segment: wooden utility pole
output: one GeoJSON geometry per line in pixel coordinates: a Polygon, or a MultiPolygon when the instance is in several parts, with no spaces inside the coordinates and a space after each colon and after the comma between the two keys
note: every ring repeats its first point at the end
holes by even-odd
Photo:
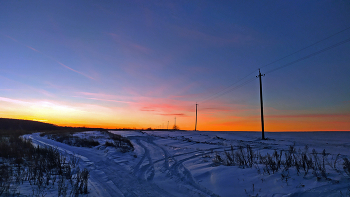
{"type": "Polygon", "coordinates": [[[262,82],[261,77],[266,75],[264,74],[262,75],[260,71],[260,68],[259,71],[259,75],[256,77],[259,77],[260,87],[260,96],[261,112],[261,119],[262,133],[262,137],[263,141],[265,139],[264,132],[264,122],[263,109],[263,105],[262,90],[262,82]]]}
{"type": "Polygon", "coordinates": [[[168,130],[169,125],[169,121],[168,120],[167,129],[168,130]]]}
{"type": "Polygon", "coordinates": [[[197,108],[198,104],[196,102],[196,117],[195,126],[195,130],[196,132],[197,124],[197,108]]]}

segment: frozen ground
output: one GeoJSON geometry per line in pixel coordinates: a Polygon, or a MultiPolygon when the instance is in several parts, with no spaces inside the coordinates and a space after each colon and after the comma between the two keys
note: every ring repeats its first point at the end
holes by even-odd
{"type": "MultiPolygon", "coordinates": [[[[345,173],[342,167],[343,158],[350,158],[350,132],[316,132],[294,133],[266,133],[267,140],[260,140],[261,134],[257,132],[204,132],[182,131],[110,131],[130,139],[135,148],[134,152],[120,153],[114,148],[101,145],[93,148],[74,147],[41,137],[37,134],[26,136],[32,139],[34,144],[55,146],[65,154],[74,154],[81,159],[80,163],[81,167],[85,167],[90,171],[89,192],[88,196],[346,196],[350,195],[350,182],[349,175],[345,173]],[[274,150],[281,151],[287,151],[292,144],[296,151],[305,149],[306,144],[309,148],[309,153],[313,149],[320,154],[325,148],[327,154],[325,163],[327,171],[326,178],[318,178],[310,172],[307,176],[302,173],[298,174],[294,168],[290,168],[287,175],[281,170],[270,174],[263,172],[261,164],[251,167],[216,165],[213,161],[215,155],[224,155],[224,150],[228,151],[232,148],[236,151],[240,145],[245,147],[249,144],[255,153],[260,153],[261,155],[272,154],[274,150]]],[[[79,134],[82,138],[92,136],[103,144],[106,140],[104,135],[96,131],[79,134]]]]}

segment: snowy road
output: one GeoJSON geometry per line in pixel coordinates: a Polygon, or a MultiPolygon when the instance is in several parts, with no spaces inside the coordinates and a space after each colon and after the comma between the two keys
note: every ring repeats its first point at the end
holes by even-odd
{"type": "Polygon", "coordinates": [[[178,161],[163,148],[153,142],[152,137],[143,137],[139,136],[129,138],[134,142],[135,146],[139,146],[144,152],[135,166],[132,171],[119,163],[117,158],[113,159],[113,154],[104,151],[80,147],[74,147],[39,136],[39,134],[34,134],[29,136],[32,140],[34,144],[43,145],[47,145],[57,147],[59,151],[67,155],[74,155],[81,159],[80,164],[82,168],[87,168],[90,172],[89,187],[90,185],[90,196],[125,196],[129,197],[136,196],[217,196],[207,189],[199,185],[192,176],[189,170],[184,167],[182,163],[187,160],[201,155],[190,156],[186,159],[178,161]]]}
{"type": "Polygon", "coordinates": [[[171,196],[169,193],[161,189],[156,185],[149,181],[138,179],[134,174],[130,172],[113,160],[109,159],[107,156],[107,154],[102,151],[97,151],[89,149],[90,148],[74,147],[53,141],[45,138],[42,138],[37,134],[30,136],[35,144],[44,145],[49,145],[56,147],[62,152],[73,154],[74,153],[77,157],[81,158],[83,162],[79,162],[82,166],[87,168],[90,172],[90,177],[89,181],[90,185],[90,196],[125,196],[129,197],[136,196],[171,196]]]}

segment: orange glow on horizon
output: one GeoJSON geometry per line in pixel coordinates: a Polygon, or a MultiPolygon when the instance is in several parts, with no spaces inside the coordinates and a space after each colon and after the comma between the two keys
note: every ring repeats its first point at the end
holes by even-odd
{"type": "MultiPolygon", "coordinates": [[[[94,122],[83,122],[85,121],[71,122],[59,121],[42,120],[30,117],[23,117],[19,116],[17,117],[12,116],[8,117],[2,117],[4,118],[8,118],[30,120],[36,121],[53,124],[58,126],[79,127],[93,128],[116,129],[125,129],[123,128],[132,129],[144,129],[151,128],[156,130],[157,126],[144,126],[137,124],[120,124],[116,123],[94,122]]],[[[299,122],[301,123],[296,127],[294,123],[278,122],[268,122],[268,124],[265,128],[265,132],[303,132],[326,131],[350,131],[350,130],[343,129],[340,127],[334,127],[334,124],[326,124],[315,127],[311,124],[299,122]]],[[[226,123],[209,125],[199,127],[197,131],[252,131],[261,132],[261,127],[260,122],[256,122],[250,125],[247,121],[246,123],[232,123],[232,125],[226,123]]],[[[178,125],[181,130],[186,130],[190,131],[195,130],[191,126],[179,123],[178,125]]],[[[174,124],[169,124],[169,129],[171,129],[174,124]]],[[[342,123],[347,126],[349,124],[342,123]]],[[[336,124],[340,124],[337,121],[336,124]]],[[[166,130],[166,124],[164,128],[166,130]]]]}
{"type": "MultiPolygon", "coordinates": [[[[173,128],[175,116],[177,125],[182,130],[194,130],[195,120],[195,112],[181,106],[171,105],[165,103],[153,104],[149,102],[141,103],[131,103],[126,106],[120,107],[112,107],[80,103],[64,103],[56,101],[38,100],[19,100],[0,97],[0,116],[4,118],[10,118],[32,120],[40,121],[53,124],[60,126],[85,127],[113,129],[120,128],[142,129],[153,128],[161,128],[166,129],[169,120],[169,129],[173,128]]],[[[350,114],[317,114],[313,115],[277,115],[265,117],[265,131],[269,132],[288,131],[348,131],[350,124],[348,120],[350,114]]],[[[261,127],[260,116],[256,115],[256,110],[247,111],[238,109],[238,110],[231,109],[219,110],[213,108],[211,112],[209,108],[198,116],[198,122],[197,129],[200,131],[261,131],[261,127]]]]}

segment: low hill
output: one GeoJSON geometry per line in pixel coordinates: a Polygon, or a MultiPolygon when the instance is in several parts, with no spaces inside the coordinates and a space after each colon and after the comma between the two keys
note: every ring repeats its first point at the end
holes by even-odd
{"type": "Polygon", "coordinates": [[[55,125],[52,124],[35,121],[30,120],[14,119],[4,118],[0,118],[0,130],[8,130],[27,131],[41,131],[45,130],[58,129],[59,127],[55,125]]]}

